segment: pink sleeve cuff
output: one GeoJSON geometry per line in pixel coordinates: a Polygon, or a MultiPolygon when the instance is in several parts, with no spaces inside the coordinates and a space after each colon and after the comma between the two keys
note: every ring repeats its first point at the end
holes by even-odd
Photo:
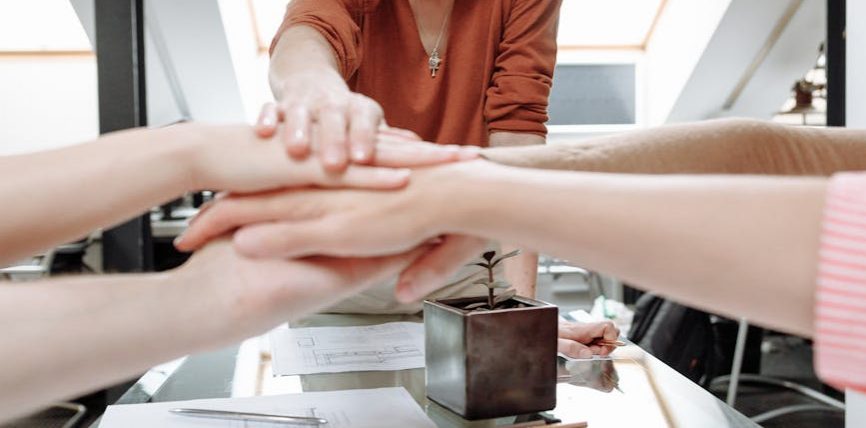
{"type": "Polygon", "coordinates": [[[833,177],[828,188],[821,236],[816,297],[815,328],[815,366],[818,376],[825,382],[839,389],[849,388],[866,391],[866,173],[843,173],[833,177]]]}

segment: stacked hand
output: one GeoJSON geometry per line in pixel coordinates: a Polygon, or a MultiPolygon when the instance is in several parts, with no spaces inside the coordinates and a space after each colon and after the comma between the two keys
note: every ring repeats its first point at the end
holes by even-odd
{"type": "Polygon", "coordinates": [[[477,158],[477,150],[453,146],[442,146],[416,141],[403,134],[395,132],[384,132],[376,137],[376,158],[368,165],[352,164],[339,171],[330,171],[313,157],[297,158],[286,156],[282,139],[285,131],[271,131],[272,138],[262,139],[247,126],[221,126],[181,125],[160,131],[176,133],[175,138],[195,142],[188,146],[192,152],[190,164],[191,189],[213,189],[241,193],[248,193],[268,190],[307,186],[364,188],[371,189],[392,189],[404,187],[409,181],[410,172],[407,168],[426,166],[477,158]]]}
{"type": "MultiPolygon", "coordinates": [[[[262,127],[256,132],[248,126],[205,126],[194,124],[185,124],[156,131],[157,136],[187,142],[182,155],[184,161],[177,164],[189,175],[188,190],[213,189],[239,195],[283,189],[321,188],[351,188],[377,191],[406,187],[412,172],[409,168],[459,161],[477,157],[477,151],[453,146],[442,146],[421,142],[410,133],[387,129],[375,136],[374,155],[368,164],[350,164],[338,171],[330,171],[314,156],[286,156],[285,129],[264,130],[268,138],[262,138],[262,127]]],[[[229,297],[241,312],[256,314],[249,322],[280,321],[316,310],[358,291],[380,279],[397,274],[427,250],[410,248],[383,257],[355,258],[318,257],[293,260],[281,259],[253,259],[237,253],[228,242],[216,242],[199,251],[179,273],[194,272],[194,281],[209,286],[217,285],[215,291],[235,293],[229,297]],[[242,287],[229,287],[238,283],[242,287]]],[[[182,238],[177,247],[191,249],[182,238]]],[[[207,240],[216,240],[220,235],[208,235],[207,240]]],[[[222,203],[214,205],[218,212],[222,211],[222,203]]],[[[206,207],[201,218],[207,218],[206,207]]],[[[225,200],[235,200],[234,195],[225,200]]]]}
{"type": "Polygon", "coordinates": [[[400,272],[427,248],[422,247],[393,256],[358,258],[313,257],[301,259],[254,259],[238,254],[229,241],[221,239],[213,242],[194,254],[188,263],[170,274],[180,277],[179,283],[196,287],[195,295],[216,296],[218,301],[226,302],[218,307],[228,312],[221,314],[225,322],[215,334],[228,343],[324,308],[400,272]]]}
{"type": "Polygon", "coordinates": [[[278,103],[266,104],[262,110],[257,125],[259,136],[270,137],[279,127],[284,130],[282,138],[288,153],[293,157],[301,159],[311,155],[316,156],[328,171],[340,171],[351,163],[368,164],[373,162],[378,152],[377,136],[384,134],[415,140],[421,139],[412,132],[389,127],[385,124],[383,109],[376,101],[363,95],[350,91],[340,76],[333,73],[319,73],[309,70],[295,73],[276,88],[280,96],[278,103]]]}
{"type": "MultiPolygon", "coordinates": [[[[178,245],[182,250],[195,250],[214,238],[235,230],[234,245],[239,252],[253,258],[287,258],[326,255],[340,257],[369,257],[403,253],[432,241],[439,241],[403,273],[397,287],[397,298],[403,301],[418,300],[444,284],[443,278],[466,260],[478,255],[479,239],[449,234],[450,195],[437,184],[455,176],[471,178],[472,174],[495,173],[498,167],[483,161],[474,161],[415,170],[410,185],[397,191],[355,190],[295,189],[235,196],[220,200],[196,219],[178,245]]],[[[593,324],[564,324],[560,330],[560,351],[575,357],[584,357],[588,353],[605,355],[613,349],[609,347],[588,346],[596,338],[616,338],[619,332],[611,323],[593,324]]]]}

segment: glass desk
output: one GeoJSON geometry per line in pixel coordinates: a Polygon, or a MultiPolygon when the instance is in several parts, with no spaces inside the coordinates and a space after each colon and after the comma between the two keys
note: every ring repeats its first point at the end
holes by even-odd
{"type": "MultiPolygon", "coordinates": [[[[588,422],[589,428],[637,426],[642,427],[759,427],[747,418],[692,382],[636,346],[631,344],[615,350],[611,360],[567,361],[560,359],[557,392],[557,408],[544,414],[560,419],[563,423],[588,422]]],[[[220,398],[318,391],[403,386],[439,427],[490,427],[513,424],[515,417],[470,422],[425,398],[425,369],[418,369],[388,372],[362,372],[273,377],[270,370],[270,357],[264,345],[266,337],[249,339],[240,345],[209,353],[195,355],[152,369],[121,397],[117,404],[127,404],[209,398],[220,398]]],[[[292,325],[296,327],[366,325],[397,321],[421,321],[419,316],[379,315],[317,315],[292,325]]]]}

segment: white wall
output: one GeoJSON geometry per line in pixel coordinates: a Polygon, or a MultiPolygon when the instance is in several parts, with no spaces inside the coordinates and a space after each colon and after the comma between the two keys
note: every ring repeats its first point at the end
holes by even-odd
{"type": "Polygon", "coordinates": [[[711,39],[732,0],[669,0],[660,18],[655,31],[647,46],[646,55],[647,121],[649,125],[657,125],[665,122],[679,95],[682,91],[711,39]]]}
{"type": "MultiPolygon", "coordinates": [[[[771,119],[791,93],[793,83],[804,75],[806,71],[814,67],[821,44],[826,37],[826,0],[804,0],[760,66],[751,78],[739,97],[730,109],[722,111],[719,105],[709,106],[715,111],[710,111],[708,117],[731,116],[771,119]]],[[[777,12],[783,12],[784,4],[792,0],[773,0],[776,4],[777,12]]],[[[753,8],[758,3],[765,4],[769,3],[749,1],[753,8]]],[[[740,79],[742,71],[735,78],[740,79]]]]}
{"type": "MultiPolygon", "coordinates": [[[[183,117],[172,91],[168,71],[172,70],[193,119],[210,122],[241,122],[255,117],[261,103],[269,97],[266,80],[267,58],[259,55],[251,29],[249,11],[241,1],[227,2],[224,11],[216,0],[148,0],[146,12],[148,37],[146,41],[147,63],[149,124],[155,126],[173,122],[183,117]],[[238,85],[238,75],[245,80],[243,85],[238,85]]],[[[0,56],[0,155],[49,149],[98,137],[98,112],[96,63],[93,54],[67,57],[0,56]]],[[[93,0],[70,0],[94,45],[93,0]]]]}
{"type": "Polygon", "coordinates": [[[675,122],[700,120],[724,116],[743,116],[770,119],[789,96],[792,84],[814,65],[825,31],[825,0],[670,0],[657,29],[646,51],[648,116],[650,125],[675,122]],[[790,9],[794,13],[753,73],[748,75],[749,68],[761,55],[762,49],[790,9]],[[750,77],[735,103],[728,108],[724,105],[744,76],[750,77]]]}
{"type": "Polygon", "coordinates": [[[97,86],[95,57],[91,56],[73,57],[0,57],[0,128],[0,155],[35,151],[67,145],[94,138],[98,135],[97,86]]]}
{"type": "Polygon", "coordinates": [[[154,32],[159,31],[159,35],[165,42],[161,58],[166,66],[172,69],[184,96],[192,119],[209,122],[238,122],[247,119],[218,2],[211,0],[149,0],[146,8],[147,29],[154,32]]]}
{"type": "Polygon", "coordinates": [[[263,103],[274,100],[268,82],[269,56],[260,52],[258,43],[253,26],[253,22],[247,2],[234,0],[218,0],[223,24],[228,41],[228,45],[241,94],[247,120],[251,122],[255,120],[263,103]]]}
{"type": "MultiPolygon", "coordinates": [[[[857,128],[866,128],[866,0],[848,0],[847,5],[847,47],[846,116],[846,123],[848,127],[857,128]]],[[[846,428],[866,427],[866,395],[849,389],[846,393],[846,428]]]]}

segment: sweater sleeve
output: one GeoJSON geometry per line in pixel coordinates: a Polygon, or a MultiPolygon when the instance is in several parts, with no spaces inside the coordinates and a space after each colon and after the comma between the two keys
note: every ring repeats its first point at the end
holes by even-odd
{"type": "Polygon", "coordinates": [[[548,119],[547,108],[555,64],[557,47],[556,42],[557,29],[561,0],[513,0],[495,61],[494,70],[486,95],[485,116],[488,126],[488,132],[500,131],[530,133],[545,136],[547,131],[545,124],[548,119]]]}
{"type": "Polygon", "coordinates": [[[828,188],[821,238],[815,316],[815,362],[816,372],[823,381],[840,389],[849,388],[866,392],[866,173],[843,173],[833,177],[828,188]]]}
{"type": "Polygon", "coordinates": [[[670,125],[571,142],[565,141],[552,145],[489,149],[483,155],[493,161],[513,166],[548,169],[649,174],[737,174],[812,175],[829,176],[841,171],[866,171],[866,130],[842,128],[811,128],[797,127],[750,119],[729,118],[670,125]]]}
{"type": "Polygon", "coordinates": [[[361,32],[360,23],[364,15],[374,2],[359,0],[293,0],[288,4],[283,21],[273,39],[270,46],[271,55],[281,36],[286,29],[294,25],[304,25],[314,28],[325,38],[330,45],[336,57],[340,72],[344,79],[348,80],[358,69],[362,52],[361,47],[361,32]]]}

